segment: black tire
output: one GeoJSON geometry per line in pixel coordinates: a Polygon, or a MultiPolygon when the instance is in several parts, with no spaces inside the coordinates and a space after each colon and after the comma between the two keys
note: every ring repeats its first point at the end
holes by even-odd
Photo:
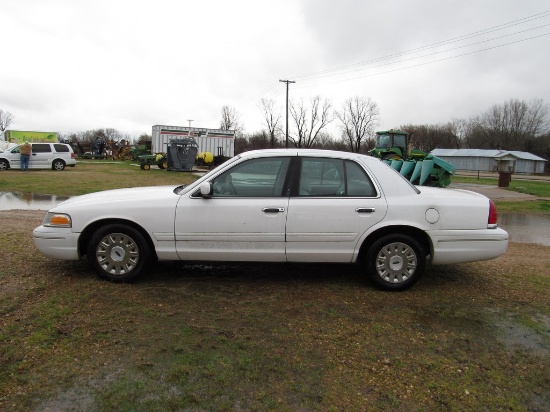
{"type": "Polygon", "coordinates": [[[393,291],[404,290],[412,286],[419,280],[423,273],[425,268],[426,254],[418,242],[410,236],[399,234],[393,234],[384,236],[376,241],[368,250],[366,262],[366,268],[371,279],[376,285],[384,289],[393,291]]]}
{"type": "Polygon", "coordinates": [[[150,165],[148,164],[143,164],[142,167],[143,170],[148,170],[146,171],[150,170],[150,165]]]}
{"type": "Polygon", "coordinates": [[[5,170],[9,169],[9,165],[8,161],[4,160],[0,160],[0,170],[5,170]]]}
{"type": "Polygon", "coordinates": [[[55,159],[52,163],[52,169],[54,170],[61,171],[65,169],[65,163],[63,160],[59,159],[55,159]]]}
{"type": "Polygon", "coordinates": [[[151,252],[147,242],[141,233],[137,230],[127,225],[121,224],[112,224],[101,228],[94,233],[88,246],[87,255],[88,260],[100,277],[117,282],[129,281],[134,279],[139,276],[148,265],[151,260],[151,252]]]}

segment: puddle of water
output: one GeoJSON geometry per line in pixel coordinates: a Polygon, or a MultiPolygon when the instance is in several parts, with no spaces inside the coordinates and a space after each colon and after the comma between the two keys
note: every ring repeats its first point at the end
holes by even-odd
{"type": "Polygon", "coordinates": [[[65,200],[70,198],[66,196],[47,195],[18,192],[0,192],[0,210],[16,210],[20,209],[25,210],[48,210],[65,200]]]}
{"type": "Polygon", "coordinates": [[[501,213],[498,217],[498,223],[500,227],[506,230],[509,233],[511,242],[524,243],[538,243],[546,246],[550,246],[550,215],[537,215],[510,213],[501,213]]]}

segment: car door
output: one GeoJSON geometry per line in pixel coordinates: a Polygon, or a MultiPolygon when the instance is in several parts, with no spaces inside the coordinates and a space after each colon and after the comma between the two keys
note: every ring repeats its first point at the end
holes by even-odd
{"type": "Polygon", "coordinates": [[[254,158],[238,163],[215,177],[210,181],[213,191],[210,197],[202,197],[199,190],[182,197],[177,206],[175,222],[176,250],[181,260],[240,261],[285,261],[285,228],[288,205],[288,193],[285,189],[290,160],[287,155],[269,158],[254,158]]]}
{"type": "Polygon", "coordinates": [[[316,157],[302,157],[299,175],[289,200],[286,235],[287,243],[287,261],[292,262],[351,262],[362,235],[372,226],[381,221],[386,214],[387,204],[376,185],[362,166],[353,160],[316,157]]]}
{"type": "Polygon", "coordinates": [[[4,154],[4,157],[8,159],[10,164],[11,169],[19,169],[20,167],[20,151],[19,146],[17,146],[7,150],[4,154]]]}
{"type": "Polygon", "coordinates": [[[50,143],[32,143],[32,152],[29,164],[29,168],[49,168],[52,157],[52,151],[50,143]]]}

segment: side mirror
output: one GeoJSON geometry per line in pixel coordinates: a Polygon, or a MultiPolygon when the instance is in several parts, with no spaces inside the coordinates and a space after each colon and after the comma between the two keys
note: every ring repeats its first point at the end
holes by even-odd
{"type": "Polygon", "coordinates": [[[213,191],[213,186],[211,182],[202,182],[200,186],[200,192],[202,197],[204,198],[208,198],[212,197],[213,191]]]}

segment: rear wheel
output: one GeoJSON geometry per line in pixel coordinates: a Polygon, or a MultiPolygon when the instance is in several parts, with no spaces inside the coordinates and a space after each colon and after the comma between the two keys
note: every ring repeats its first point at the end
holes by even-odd
{"type": "Polygon", "coordinates": [[[95,232],[88,246],[87,255],[89,261],[99,275],[106,279],[117,282],[133,280],[139,275],[151,260],[151,254],[150,249],[143,235],[137,230],[127,225],[121,224],[112,224],[104,227],[95,232]]]}
{"type": "Polygon", "coordinates": [[[424,272],[426,256],[420,244],[411,236],[398,234],[391,234],[383,237],[376,241],[369,249],[366,262],[367,270],[373,282],[383,289],[392,290],[404,290],[412,286],[417,282],[424,272]]]}
{"type": "Polygon", "coordinates": [[[52,169],[55,170],[61,171],[64,170],[65,166],[65,162],[64,161],[60,159],[57,159],[52,162],[52,169]]]}

